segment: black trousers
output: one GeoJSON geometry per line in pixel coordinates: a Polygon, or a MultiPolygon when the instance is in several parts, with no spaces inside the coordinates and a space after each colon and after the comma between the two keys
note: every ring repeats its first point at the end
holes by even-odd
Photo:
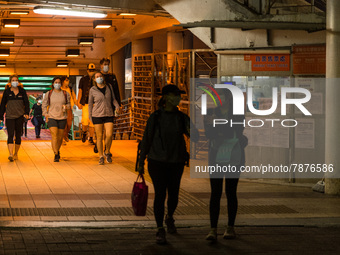
{"type": "Polygon", "coordinates": [[[154,187],[155,192],[154,205],[154,213],[156,222],[158,228],[163,226],[164,213],[165,209],[164,207],[166,196],[166,192],[168,192],[167,209],[168,207],[168,216],[172,217],[175,211],[178,204],[179,191],[181,179],[183,173],[184,167],[184,163],[166,163],[148,159],[148,171],[152,180],[154,187]]]}
{"type": "Polygon", "coordinates": [[[210,220],[211,228],[217,228],[220,210],[220,202],[222,194],[223,188],[223,180],[225,179],[225,192],[227,197],[228,215],[228,226],[234,226],[237,212],[238,204],[237,196],[236,191],[237,193],[237,187],[239,179],[237,178],[224,178],[210,178],[211,192],[210,203],[209,207],[210,213],[210,220]]]}
{"type": "Polygon", "coordinates": [[[22,115],[21,117],[14,119],[7,119],[6,117],[6,126],[8,135],[7,144],[13,144],[14,142],[14,135],[15,137],[15,144],[20,145],[21,143],[21,138],[23,130],[24,117],[22,115]]]}

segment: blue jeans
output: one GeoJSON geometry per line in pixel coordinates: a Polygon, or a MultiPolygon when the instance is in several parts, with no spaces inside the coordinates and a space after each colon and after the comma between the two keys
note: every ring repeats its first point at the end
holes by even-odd
{"type": "Polygon", "coordinates": [[[40,136],[41,126],[43,121],[41,116],[37,116],[39,117],[33,117],[32,122],[32,123],[35,127],[35,132],[36,136],[40,136]]]}

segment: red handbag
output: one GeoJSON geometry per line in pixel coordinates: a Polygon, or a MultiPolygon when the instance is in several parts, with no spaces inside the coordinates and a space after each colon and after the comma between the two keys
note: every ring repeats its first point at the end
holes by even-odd
{"type": "Polygon", "coordinates": [[[145,182],[145,180],[143,174],[139,174],[136,181],[133,186],[131,197],[132,207],[136,216],[145,216],[146,214],[148,195],[148,187],[145,182]],[[141,176],[142,182],[138,182],[138,180],[141,176]]]}

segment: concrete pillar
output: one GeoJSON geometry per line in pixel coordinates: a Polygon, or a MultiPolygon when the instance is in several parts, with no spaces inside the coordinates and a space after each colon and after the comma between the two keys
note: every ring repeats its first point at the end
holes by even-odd
{"type": "Polygon", "coordinates": [[[111,65],[113,73],[115,74],[118,82],[120,95],[121,100],[125,99],[125,54],[124,47],[123,47],[112,55],[111,57],[111,61],[112,65],[111,65]]]}
{"type": "MultiPolygon", "coordinates": [[[[340,80],[340,18],[339,14],[340,10],[340,1],[336,0],[327,0],[327,17],[326,24],[327,22],[326,43],[326,114],[325,159],[327,164],[333,164],[335,172],[339,173],[340,169],[340,135],[339,131],[340,123],[340,84],[336,81],[340,80]]],[[[330,178],[335,175],[329,172],[326,176],[325,194],[335,194],[340,195],[340,179],[330,178]]]]}

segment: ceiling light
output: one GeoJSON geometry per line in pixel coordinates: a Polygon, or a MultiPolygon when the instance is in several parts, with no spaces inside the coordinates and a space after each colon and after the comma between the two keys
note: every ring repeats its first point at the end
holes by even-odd
{"type": "Polygon", "coordinates": [[[46,7],[38,6],[33,9],[33,12],[38,14],[53,15],[72,16],[80,17],[95,18],[105,18],[107,15],[107,13],[100,11],[93,11],[81,9],[70,9],[46,7]]]}
{"type": "Polygon", "coordinates": [[[66,52],[66,57],[78,57],[80,54],[80,50],[78,49],[68,49],[66,52]]]}
{"type": "Polygon", "coordinates": [[[64,60],[58,60],[56,64],[56,67],[61,67],[59,68],[64,67],[68,67],[69,62],[64,60]]]}
{"type": "Polygon", "coordinates": [[[14,37],[1,37],[0,40],[1,44],[14,44],[14,37]]]}
{"type": "Polygon", "coordinates": [[[9,56],[10,54],[10,49],[0,49],[0,56],[9,56]]]}
{"type": "Polygon", "coordinates": [[[121,13],[118,15],[123,16],[136,16],[136,14],[132,13],[121,13]]]}
{"type": "Polygon", "coordinates": [[[29,13],[29,11],[26,11],[18,10],[16,11],[10,11],[10,15],[28,15],[29,13]]]}
{"type": "Polygon", "coordinates": [[[4,28],[19,28],[20,24],[20,19],[3,19],[3,22],[4,28]]]}
{"type": "Polygon", "coordinates": [[[94,20],[93,23],[93,28],[103,29],[112,27],[112,20],[94,20]]]}
{"type": "Polygon", "coordinates": [[[0,67],[6,67],[6,60],[0,60],[0,67]]]}
{"type": "Polygon", "coordinates": [[[92,38],[88,38],[84,37],[86,38],[79,38],[78,40],[78,44],[81,45],[92,45],[94,41],[94,39],[92,38]]]}

